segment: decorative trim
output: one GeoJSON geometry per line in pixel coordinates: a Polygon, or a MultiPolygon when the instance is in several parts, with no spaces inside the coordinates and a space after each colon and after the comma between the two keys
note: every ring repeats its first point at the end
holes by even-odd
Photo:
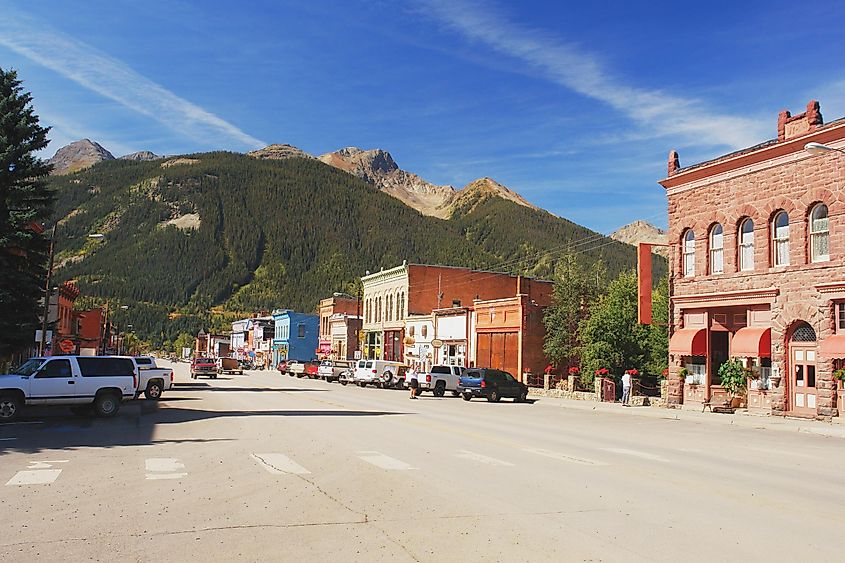
{"type": "Polygon", "coordinates": [[[682,295],[678,295],[671,297],[671,301],[676,305],[706,304],[716,302],[755,301],[772,303],[781,291],[775,287],[769,288],[723,292],[702,294],[682,295]]]}
{"type": "Polygon", "coordinates": [[[826,294],[837,293],[845,292],[845,281],[840,281],[836,282],[832,282],[817,284],[813,287],[822,294],[826,294]]]}

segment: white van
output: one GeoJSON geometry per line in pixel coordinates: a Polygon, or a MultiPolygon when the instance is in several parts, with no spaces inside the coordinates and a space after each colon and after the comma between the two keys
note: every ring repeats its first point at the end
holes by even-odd
{"type": "Polygon", "coordinates": [[[353,381],[362,387],[369,385],[373,385],[384,388],[397,387],[403,386],[406,366],[400,362],[381,360],[358,360],[355,365],[353,377],[353,381]]]}

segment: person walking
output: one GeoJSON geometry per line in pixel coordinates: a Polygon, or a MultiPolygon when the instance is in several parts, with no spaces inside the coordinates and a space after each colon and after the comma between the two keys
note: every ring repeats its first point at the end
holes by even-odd
{"type": "Polygon", "coordinates": [[[415,368],[412,365],[406,372],[406,382],[410,390],[410,399],[417,399],[418,380],[418,376],[415,368]]]}
{"type": "Polygon", "coordinates": [[[622,377],[622,403],[625,407],[629,406],[631,386],[631,375],[626,371],[622,377]]]}

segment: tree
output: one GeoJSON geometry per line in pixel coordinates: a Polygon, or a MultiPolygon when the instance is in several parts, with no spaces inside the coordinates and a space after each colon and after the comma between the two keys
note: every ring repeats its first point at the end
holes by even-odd
{"type": "Polygon", "coordinates": [[[652,323],[648,328],[648,337],[646,347],[647,360],[644,365],[644,374],[659,376],[668,366],[668,345],[669,341],[668,332],[669,305],[668,290],[668,277],[664,277],[659,281],[652,294],[652,323]]]}
{"type": "Polygon", "coordinates": [[[604,267],[600,260],[594,263],[588,272],[579,263],[574,253],[567,253],[559,263],[556,269],[555,282],[551,304],[546,310],[543,321],[546,328],[546,335],[544,343],[544,352],[551,363],[561,369],[579,364],[581,344],[579,329],[583,320],[587,317],[590,304],[601,291],[600,285],[605,275],[604,267]]]}
{"type": "Polygon", "coordinates": [[[620,376],[624,370],[634,368],[642,372],[646,358],[646,344],[649,334],[649,326],[637,324],[637,311],[638,302],[636,273],[631,271],[621,273],[609,286],[607,293],[598,297],[592,305],[589,317],[582,321],[579,331],[583,342],[582,351],[582,373],[589,381],[596,369],[608,368],[614,376],[620,376]]]}
{"type": "Polygon", "coordinates": [[[174,347],[177,355],[181,357],[184,348],[189,348],[193,350],[195,342],[194,337],[187,333],[181,333],[177,338],[174,343],[174,347]]]}
{"type": "Polygon", "coordinates": [[[22,349],[33,342],[41,307],[38,303],[42,297],[45,280],[48,244],[39,225],[41,221],[48,218],[52,212],[53,194],[48,188],[45,179],[51,167],[33,153],[48,146],[47,128],[40,126],[38,116],[34,114],[31,94],[24,91],[15,71],[6,71],[0,68],[0,310],[4,311],[0,317],[0,356],[22,349]]]}

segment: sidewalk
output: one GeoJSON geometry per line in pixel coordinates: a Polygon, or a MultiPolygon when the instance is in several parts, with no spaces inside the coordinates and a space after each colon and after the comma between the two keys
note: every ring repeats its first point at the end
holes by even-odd
{"type": "Polygon", "coordinates": [[[528,396],[543,406],[597,411],[622,415],[648,417],[665,419],[670,418],[715,424],[730,425],[754,429],[767,429],[788,432],[800,432],[845,439],[845,422],[836,417],[830,422],[808,419],[791,418],[750,414],[743,410],[733,414],[702,413],[699,409],[688,408],[636,407],[623,407],[621,403],[611,403],[588,401],[533,395],[528,396]]]}

